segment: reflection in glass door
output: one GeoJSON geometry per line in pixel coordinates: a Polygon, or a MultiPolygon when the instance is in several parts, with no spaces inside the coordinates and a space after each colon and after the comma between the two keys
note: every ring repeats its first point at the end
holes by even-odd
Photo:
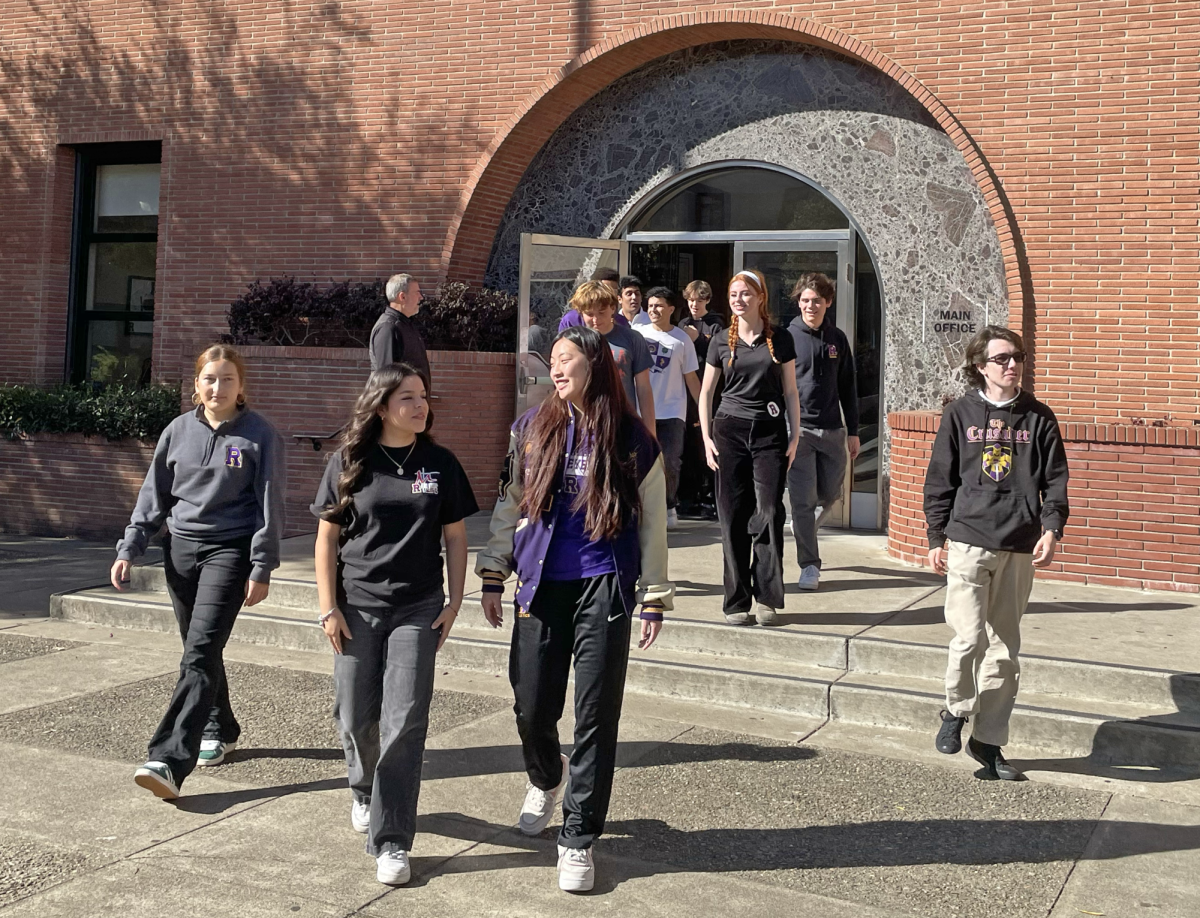
{"type": "Polygon", "coordinates": [[[829,518],[845,528],[879,528],[878,467],[879,340],[881,332],[878,287],[869,257],[861,270],[857,258],[865,249],[850,232],[841,239],[805,239],[735,243],[734,270],[757,269],[766,277],[772,313],[784,328],[800,313],[791,297],[794,285],[803,274],[816,271],[828,275],[837,285],[837,294],[831,312],[834,323],[847,337],[855,354],[862,449],[847,474],[842,503],[829,518]],[[860,278],[870,297],[859,297],[860,278]],[[860,318],[865,328],[859,334],[860,318]]]}
{"type": "Polygon", "coordinates": [[[598,268],[610,268],[620,273],[628,269],[628,244],[621,240],[605,240],[526,233],[521,235],[518,332],[516,416],[542,401],[552,390],[549,374],[550,347],[557,334],[560,321],[568,309],[568,301],[577,286],[590,279],[598,268]]]}

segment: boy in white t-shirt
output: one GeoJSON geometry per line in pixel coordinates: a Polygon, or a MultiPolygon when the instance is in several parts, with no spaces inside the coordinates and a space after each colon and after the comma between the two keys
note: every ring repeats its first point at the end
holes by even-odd
{"type": "Polygon", "coordinates": [[[686,333],[672,324],[673,296],[669,289],[660,286],[649,289],[646,298],[646,312],[650,320],[648,324],[635,325],[633,329],[645,338],[653,361],[650,371],[650,383],[654,398],[656,435],[663,452],[667,483],[668,528],[676,528],[678,521],[676,501],[686,425],[688,391],[698,400],[700,389],[697,357],[694,345],[686,333]]]}

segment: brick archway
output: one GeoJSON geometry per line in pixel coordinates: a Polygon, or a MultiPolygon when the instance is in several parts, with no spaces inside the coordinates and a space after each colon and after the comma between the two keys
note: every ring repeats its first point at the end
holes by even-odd
{"type": "Polygon", "coordinates": [[[1012,215],[990,169],[972,138],[948,109],[919,80],[885,55],[839,30],[808,20],[783,14],[749,10],[716,10],[656,19],[598,43],[550,76],[500,129],[472,171],[449,226],[442,248],[440,275],[477,281],[484,273],[497,229],[510,199],[532,159],[560,125],[584,102],[619,78],[654,59],[696,45],[740,39],[784,40],[827,48],[876,68],[901,86],[928,111],[959,150],[981,190],[1000,241],[1009,301],[1010,326],[1024,328],[1027,294],[1012,215]]]}

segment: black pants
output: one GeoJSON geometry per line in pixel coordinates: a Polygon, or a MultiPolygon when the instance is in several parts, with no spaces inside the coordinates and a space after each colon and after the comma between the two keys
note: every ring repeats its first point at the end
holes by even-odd
{"type": "Polygon", "coordinates": [[[786,479],[787,427],[783,419],[755,420],[721,417],[714,421],[714,440],[718,450],[717,507],[723,542],[724,566],[724,610],[726,614],[749,612],[755,599],[776,610],[784,606],[783,570],[783,527],[785,519],[783,496],[786,479]]]}
{"type": "Polygon", "coordinates": [[[575,735],[569,767],[570,782],[562,803],[564,821],[557,843],[566,847],[587,848],[602,833],[610,800],[630,640],[630,616],[624,612],[616,573],[581,580],[541,583],[528,613],[517,613],[510,656],[510,680],[514,688],[516,720],[530,782],[543,790],[551,790],[561,782],[560,742],[557,727],[563,711],[572,655],[575,663],[575,735]]]}
{"type": "Polygon", "coordinates": [[[200,542],[172,536],[164,546],[164,562],[167,585],[184,643],[179,679],[167,711],[149,743],[148,760],[167,763],[177,783],[181,783],[196,766],[202,739],[209,738],[229,742],[238,740],[241,732],[230,705],[222,654],[244,599],[245,585],[250,573],[250,537],[227,543],[200,542]]]}
{"type": "Polygon", "coordinates": [[[714,492],[713,473],[707,464],[696,404],[689,392],[688,399],[688,407],[678,491],[678,500],[690,510],[695,510],[702,506],[714,504],[714,492]]]}

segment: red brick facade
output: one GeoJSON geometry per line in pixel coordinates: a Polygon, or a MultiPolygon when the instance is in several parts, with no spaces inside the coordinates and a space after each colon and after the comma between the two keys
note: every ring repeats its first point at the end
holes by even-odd
{"type": "MultiPolygon", "coordinates": [[[[126,525],[153,454],[154,444],[70,435],[39,435],[27,440],[0,440],[0,531],[117,540],[126,525]]],[[[251,404],[273,422],[285,440],[287,459],[286,532],[288,536],[314,531],[317,523],[308,510],[334,441],[326,440],[318,452],[296,434],[331,435],[345,423],[369,372],[369,361],[362,349],[249,347],[241,350],[248,363],[248,393],[251,404]]],[[[435,438],[455,453],[466,470],[480,507],[489,511],[494,504],[515,396],[513,355],[433,351],[429,353],[434,385],[435,438]]]]}
{"type": "MultiPolygon", "coordinates": [[[[1071,475],[1069,491],[1071,514],[1065,536],[1050,567],[1040,575],[1059,580],[1200,593],[1200,533],[1195,522],[1200,514],[1200,430],[1195,428],[1092,424],[1061,421],[1071,475]]],[[[899,412],[888,415],[892,433],[892,463],[888,551],[894,557],[911,563],[926,564],[927,544],[922,502],[923,479],[941,416],[931,412],[899,412]]]]}
{"type": "MultiPolygon", "coordinates": [[[[819,45],[877,67],[908,90],[952,138],[984,195],[1001,242],[1013,326],[1024,332],[1032,356],[1026,383],[1063,416],[1114,425],[1132,418],[1200,418],[1200,226],[1197,222],[1200,5],[1088,0],[1068,5],[1039,0],[1000,4],[969,0],[823,0],[814,4],[663,1],[650,7],[624,0],[392,3],[375,0],[287,4],[135,3],[130,0],[0,0],[0,271],[7,297],[0,319],[0,382],[54,383],[63,376],[76,144],[144,140],[163,143],[153,372],[166,381],[186,376],[194,353],[223,330],[227,305],[252,279],[294,274],[303,278],[369,279],[408,269],[428,284],[446,277],[478,282],[508,199],[538,148],[584,100],[639,65],[682,48],[731,39],[785,40],[819,45]]],[[[892,497],[904,494],[900,442],[892,497]]]]}

